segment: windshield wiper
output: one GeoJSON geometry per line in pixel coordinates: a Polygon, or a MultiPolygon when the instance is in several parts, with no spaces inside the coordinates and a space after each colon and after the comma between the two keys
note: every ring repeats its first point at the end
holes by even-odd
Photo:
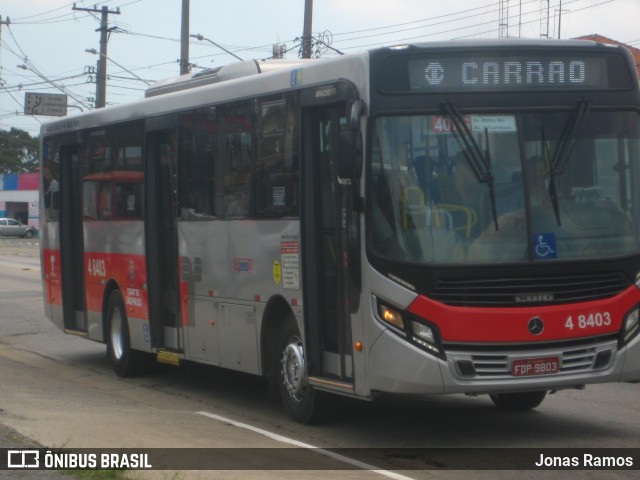
{"type": "Polygon", "coordinates": [[[457,133],[465,148],[463,152],[478,181],[488,184],[492,213],[496,231],[499,229],[498,224],[494,186],[494,177],[490,161],[488,137],[488,129],[485,129],[486,141],[486,151],[484,155],[476,140],[466,124],[462,115],[455,104],[449,100],[442,103],[442,108],[450,118],[455,128],[454,133],[457,133]]]}
{"type": "Polygon", "coordinates": [[[554,152],[551,163],[552,176],[563,175],[569,157],[576,145],[578,133],[582,131],[590,110],[591,102],[584,98],[579,103],[576,113],[571,120],[565,126],[554,152]]]}
{"type": "Polygon", "coordinates": [[[557,225],[561,226],[558,197],[555,182],[556,176],[564,174],[568,160],[577,142],[577,137],[583,128],[590,111],[591,102],[583,98],[579,103],[575,115],[566,123],[555,150],[552,158],[546,140],[544,126],[542,126],[542,134],[543,150],[545,157],[545,162],[549,167],[549,195],[557,221],[557,225]]]}
{"type": "Polygon", "coordinates": [[[559,209],[559,204],[555,182],[555,176],[553,164],[546,139],[546,136],[544,126],[542,126],[541,129],[543,148],[543,159],[545,166],[548,166],[550,179],[549,180],[549,198],[550,198],[558,226],[561,226],[561,221],[559,209]]]}

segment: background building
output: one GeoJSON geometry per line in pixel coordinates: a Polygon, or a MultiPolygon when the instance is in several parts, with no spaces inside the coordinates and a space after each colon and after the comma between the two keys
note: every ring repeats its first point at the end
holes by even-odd
{"type": "Polygon", "coordinates": [[[604,44],[608,44],[619,45],[623,46],[629,50],[633,57],[638,75],[640,78],[640,49],[634,47],[629,45],[607,37],[597,34],[591,34],[575,38],[578,40],[589,40],[604,44]]]}
{"type": "Polygon", "coordinates": [[[25,224],[33,225],[35,228],[39,228],[39,191],[38,193],[40,173],[28,173],[26,174],[6,174],[0,175],[0,217],[4,217],[13,218],[20,221],[25,224]]]}

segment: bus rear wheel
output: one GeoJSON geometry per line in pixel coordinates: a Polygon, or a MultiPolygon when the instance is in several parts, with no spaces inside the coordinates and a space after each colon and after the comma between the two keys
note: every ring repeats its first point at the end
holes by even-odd
{"type": "Polygon", "coordinates": [[[107,312],[107,356],[117,375],[123,377],[133,375],[136,371],[135,353],[130,346],[130,338],[127,317],[121,292],[118,290],[114,290],[109,297],[107,312]]]}
{"type": "Polygon", "coordinates": [[[547,393],[546,391],[534,391],[532,392],[525,392],[509,393],[493,394],[489,395],[491,399],[497,407],[503,410],[516,411],[521,411],[533,409],[540,405],[544,399],[547,393]]]}
{"type": "Polygon", "coordinates": [[[289,315],[281,332],[279,345],[280,359],[278,382],[280,396],[285,408],[290,416],[299,423],[308,424],[316,423],[321,419],[323,394],[307,383],[307,374],[303,343],[295,322],[293,315],[289,315]]]}

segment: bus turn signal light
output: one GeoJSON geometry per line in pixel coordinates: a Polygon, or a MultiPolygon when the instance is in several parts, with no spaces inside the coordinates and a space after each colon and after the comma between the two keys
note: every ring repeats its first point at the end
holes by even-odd
{"type": "Polygon", "coordinates": [[[379,303],[378,308],[380,317],[386,322],[390,324],[399,329],[404,330],[404,321],[401,313],[398,312],[383,304],[379,303]]]}

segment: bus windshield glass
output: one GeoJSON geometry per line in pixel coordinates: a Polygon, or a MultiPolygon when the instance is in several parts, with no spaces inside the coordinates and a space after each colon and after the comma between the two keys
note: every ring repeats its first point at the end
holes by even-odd
{"type": "Polygon", "coordinates": [[[459,113],[450,109],[434,115],[381,116],[373,122],[368,189],[368,239],[371,252],[381,257],[414,263],[443,264],[510,262],[531,262],[624,256],[640,251],[639,198],[634,192],[640,169],[640,118],[636,111],[594,111],[585,101],[572,110],[510,113],[459,113]]]}

